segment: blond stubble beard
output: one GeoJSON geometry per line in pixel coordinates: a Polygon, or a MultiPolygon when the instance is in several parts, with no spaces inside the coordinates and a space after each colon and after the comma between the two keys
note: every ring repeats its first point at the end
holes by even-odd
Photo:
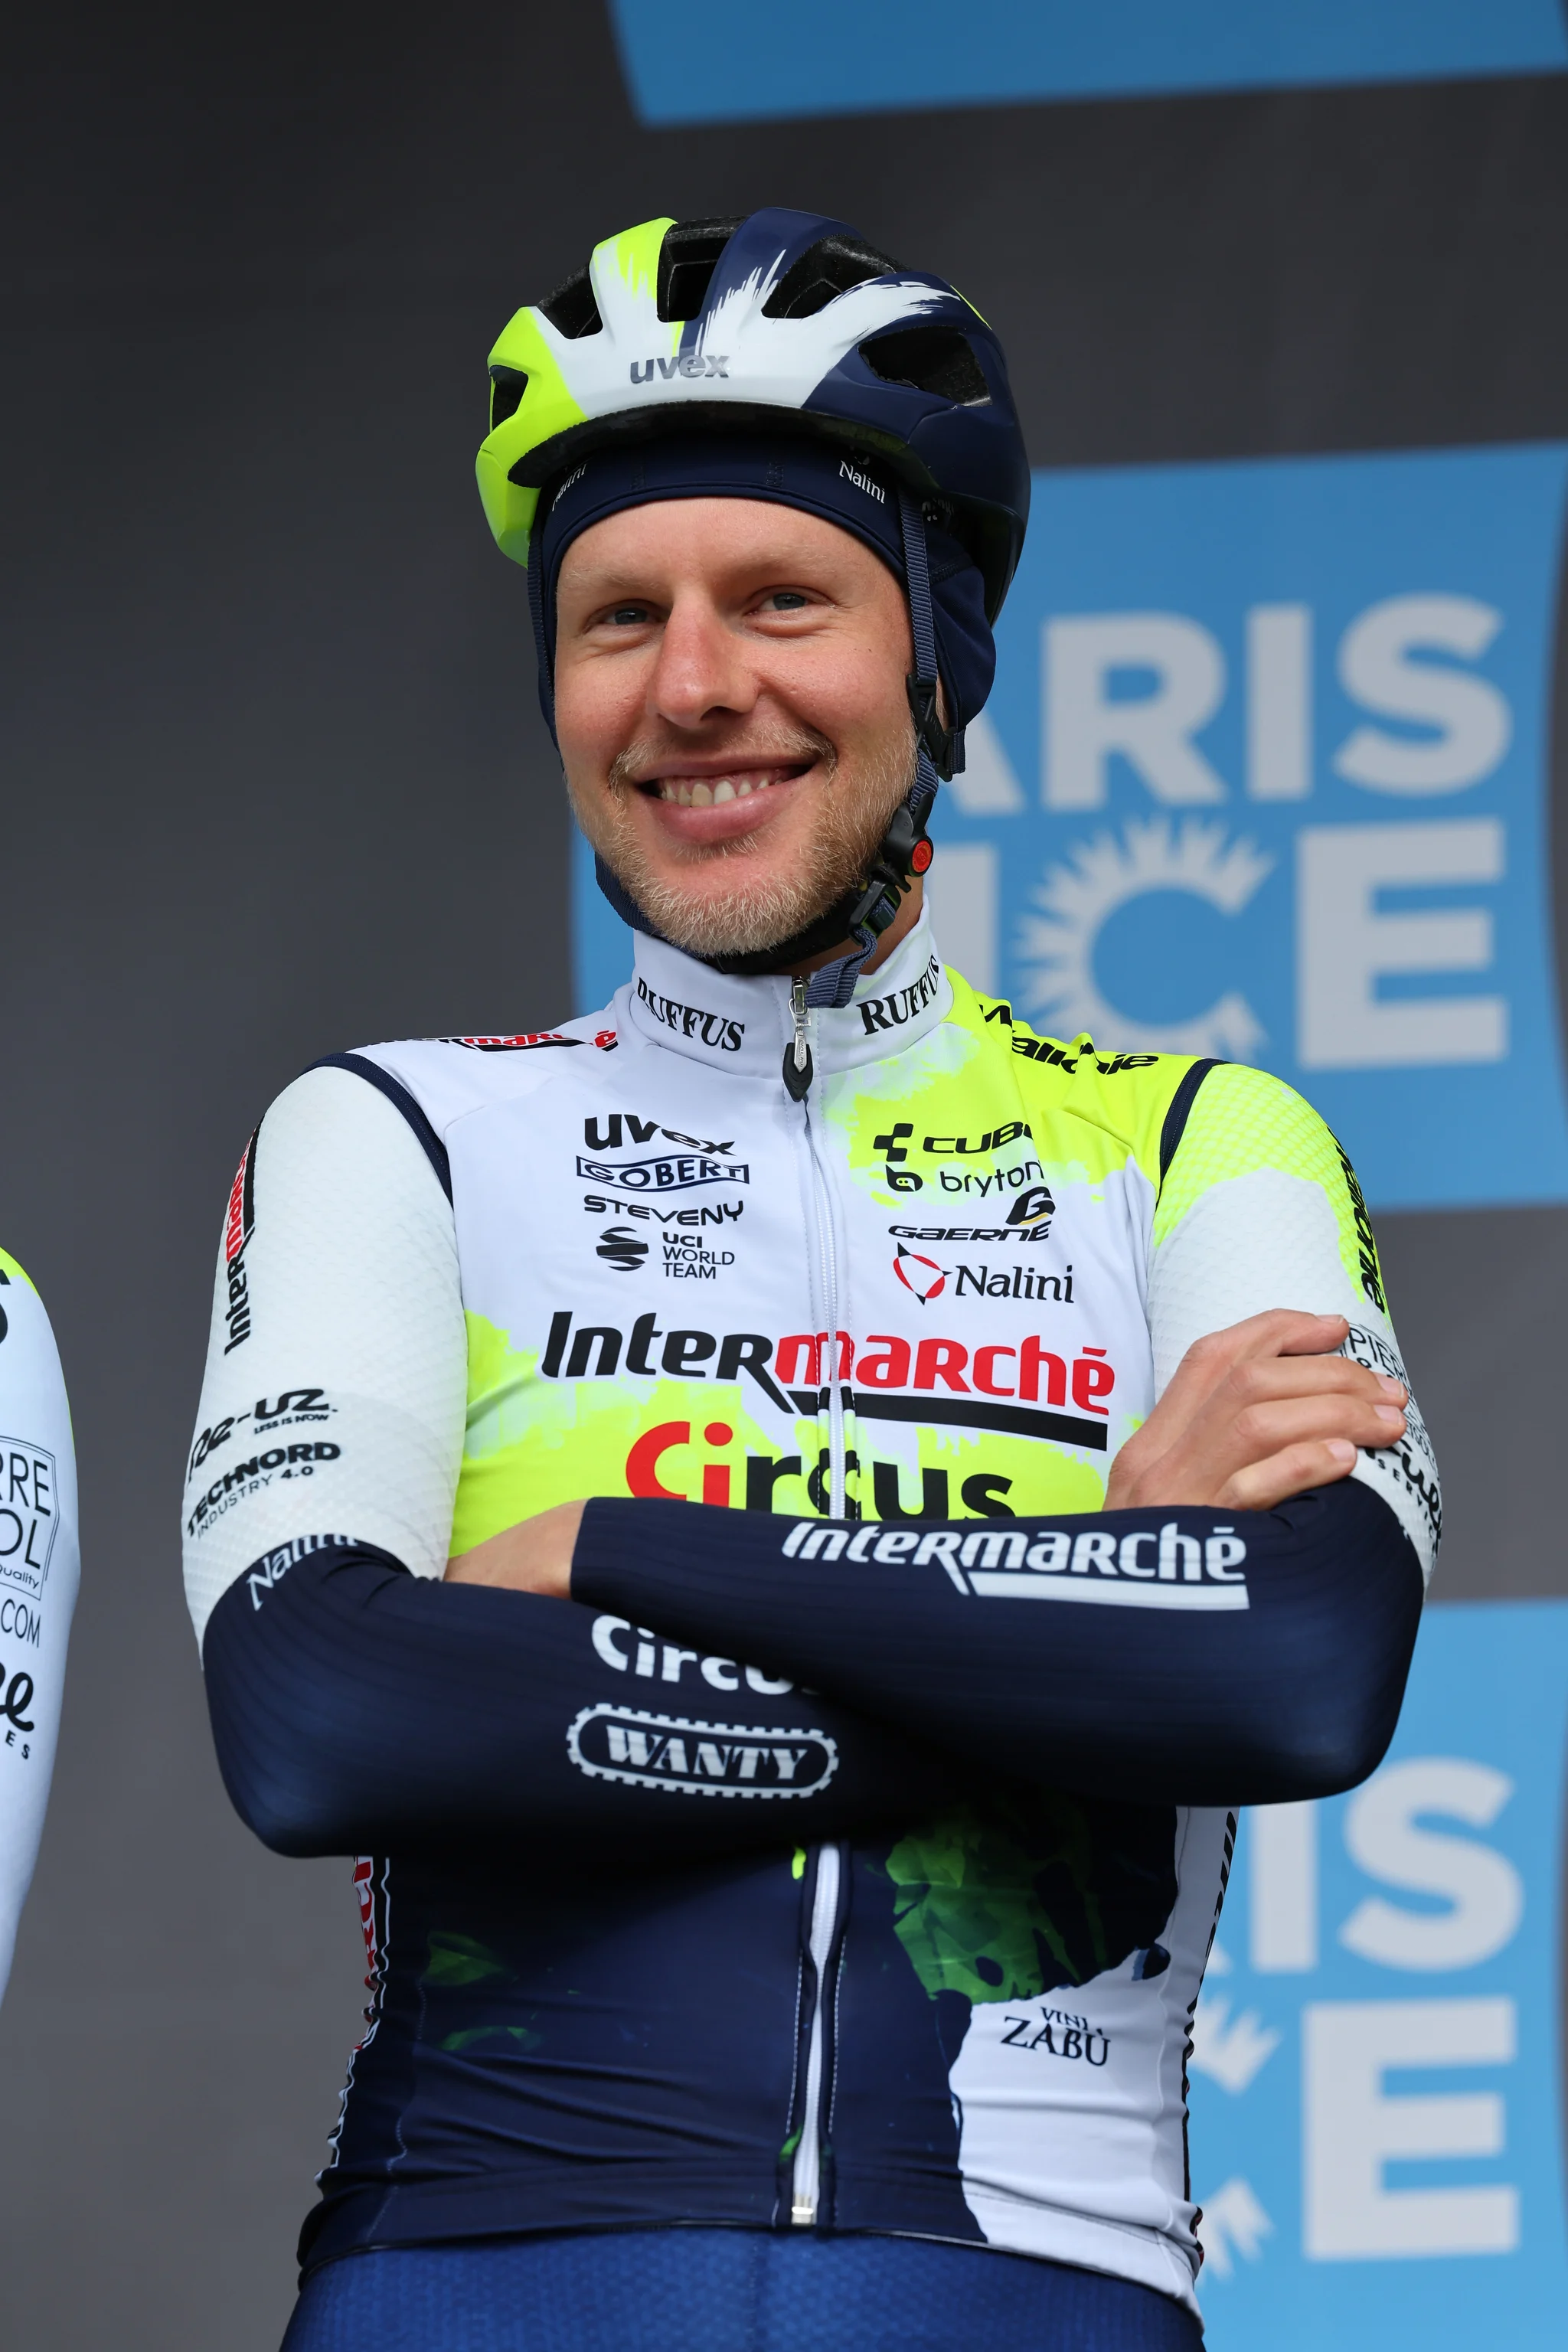
{"type": "Polygon", "coordinates": [[[747,746],[743,765],[763,765],[812,759],[825,773],[825,792],[813,833],[785,873],[747,874],[758,855],[756,836],[681,855],[686,870],[704,873],[720,862],[732,870],[732,887],[723,896],[694,896],[653,865],[638,835],[630,803],[637,789],[632,778],[660,756],[660,748],[633,744],[616,757],[606,776],[608,793],[580,793],[568,776],[567,787],[574,815],[590,844],[660,934],[679,949],[701,958],[760,954],[795,937],[864,877],[894,811],[910,789],[915,765],[912,732],[845,779],[833,744],[804,730],[787,739],[747,746]]]}

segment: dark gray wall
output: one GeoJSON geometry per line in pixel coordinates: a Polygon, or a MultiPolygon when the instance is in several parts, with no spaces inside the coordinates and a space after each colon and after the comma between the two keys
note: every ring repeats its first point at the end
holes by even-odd
{"type": "MultiPolygon", "coordinates": [[[[521,581],[489,548],[470,484],[489,340],[510,310],[580,263],[594,237],[658,211],[712,214],[776,200],[842,211],[880,243],[957,278],[1009,342],[1037,461],[1057,463],[1557,436],[1568,431],[1568,89],[1558,81],[1037,109],[650,135],[631,122],[600,12],[475,2],[461,11],[258,12],[56,8],[8,39],[4,225],[4,860],[0,960],[9,1074],[0,1232],[43,1286],[65,1354],[83,1469],[85,1567],[54,1805],[0,2038],[0,2338],[30,2352],[268,2352],[288,2313],[291,2242],[331,2120],[357,2008],[360,1958],[344,1865],[278,1863],[239,1830],[216,1783],[179,1583],[176,1516],[221,1210],[244,1138],[270,1095],[315,1054],[374,1035],[542,1024],[567,1010],[563,818],[533,698],[521,581]]],[[[1568,1289],[1568,1215],[1545,1212],[1387,1220],[1394,1304],[1448,1473],[1453,1529],[1440,1593],[1566,1591],[1553,1496],[1556,1331],[1568,1289]]]]}

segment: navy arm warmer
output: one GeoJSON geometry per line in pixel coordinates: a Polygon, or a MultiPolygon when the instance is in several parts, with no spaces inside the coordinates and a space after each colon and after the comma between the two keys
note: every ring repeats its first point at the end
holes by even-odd
{"type": "Polygon", "coordinates": [[[909,1735],[1038,1783],[1137,1802],[1234,1806],[1319,1797],[1355,1785],[1382,1759],[1396,1722],[1424,1596],[1420,1562],[1391,1508],[1363,1484],[1350,1479],[1256,1515],[1181,1507],[951,1527],[826,1526],[664,1502],[599,1500],[587,1505],[573,1565],[574,1595],[707,1644],[741,1648],[909,1735]]]}
{"type": "Polygon", "coordinates": [[[959,1784],[952,1760],[817,1694],[805,1695],[731,1660],[659,1642],[577,1603],[416,1577],[376,1548],[307,1538],[237,1580],[211,1613],[204,1647],[207,1696],[222,1777],[241,1818],[273,1850],[294,1855],[379,1852],[509,1833],[537,1845],[588,1843],[596,1855],[623,1844],[640,1859],[679,1858],[860,1832],[947,1801],[959,1784]]]}

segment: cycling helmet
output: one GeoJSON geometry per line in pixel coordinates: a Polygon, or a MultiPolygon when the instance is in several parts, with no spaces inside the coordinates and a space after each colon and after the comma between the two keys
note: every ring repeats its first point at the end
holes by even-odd
{"type": "MultiPolygon", "coordinates": [[[[771,207],[740,220],[650,221],[601,242],[585,268],[509,321],[489,355],[490,426],[476,464],[486,515],[502,552],[529,566],[548,716],[550,651],[538,562],[541,509],[593,457],[661,437],[726,434],[755,441],[802,436],[866,459],[896,488],[915,651],[910,694],[919,748],[918,779],[862,888],[777,952],[808,953],[851,935],[859,951],[813,981],[814,1001],[842,1001],[911,879],[931,863],[924,825],[938,779],[963,764],[962,725],[943,729],[936,716],[936,662],[927,528],[958,543],[980,573],[985,622],[994,622],[1019,559],[1029,505],[1030,474],[1000,344],[982,316],[943,279],[902,268],[832,217],[771,207]]],[[[612,900],[637,920],[616,885],[600,872],[612,900]]]]}

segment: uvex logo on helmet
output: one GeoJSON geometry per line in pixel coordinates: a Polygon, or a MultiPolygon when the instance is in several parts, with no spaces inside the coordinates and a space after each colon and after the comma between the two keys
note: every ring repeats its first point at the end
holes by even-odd
{"type": "Polygon", "coordinates": [[[629,367],[630,381],[635,384],[652,383],[658,377],[667,381],[676,378],[728,378],[728,355],[709,352],[702,354],[683,354],[674,357],[650,357],[644,361],[631,361],[629,367]]]}

